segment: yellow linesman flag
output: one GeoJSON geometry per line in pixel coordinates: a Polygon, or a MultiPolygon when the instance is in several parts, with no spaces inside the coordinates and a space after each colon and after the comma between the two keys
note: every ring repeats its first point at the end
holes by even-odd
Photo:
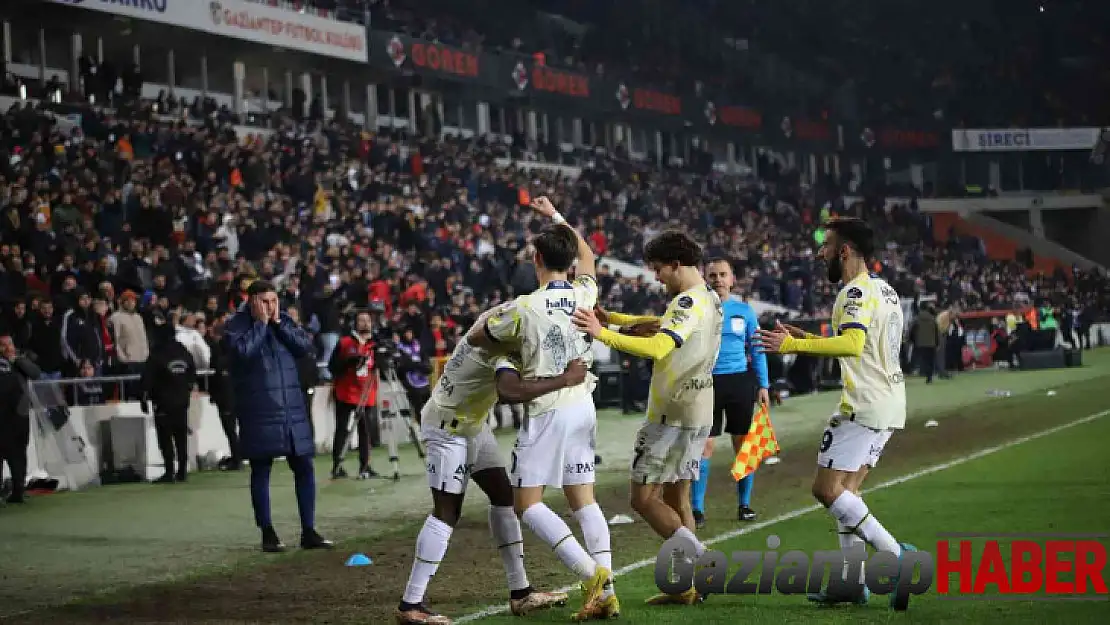
{"type": "Polygon", "coordinates": [[[780,449],[769,418],[769,410],[767,404],[761,404],[754,418],[750,429],[743,439],[741,447],[735,459],[731,474],[735,480],[739,481],[755,471],[763,460],[776,454],[780,449]]]}

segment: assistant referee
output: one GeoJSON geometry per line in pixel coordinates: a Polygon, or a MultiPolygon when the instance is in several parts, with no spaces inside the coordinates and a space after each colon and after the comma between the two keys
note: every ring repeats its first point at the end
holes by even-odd
{"type": "MultiPolygon", "coordinates": [[[[753,308],[732,294],[735,278],[729,259],[718,258],[708,261],[705,270],[707,283],[721,298],[723,309],[722,340],[714,372],[714,423],[700,463],[699,477],[692,487],[692,506],[697,528],[704,525],[704,502],[708,481],[710,462],[715,446],[715,438],[723,432],[730,434],[734,452],[738,451],[751,426],[756,402],[767,404],[769,400],[769,379],[766,355],[752,346],[758,327],[758,318],[753,308]]],[[[754,472],[737,483],[738,507],[738,521],[753,521],[757,516],[750,506],[754,472]]]]}

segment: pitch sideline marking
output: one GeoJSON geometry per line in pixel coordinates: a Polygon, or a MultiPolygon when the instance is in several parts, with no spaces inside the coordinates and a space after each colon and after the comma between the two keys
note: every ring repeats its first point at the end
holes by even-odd
{"type": "MultiPolygon", "coordinates": [[[[997,445],[985,448],[970,454],[916,471],[863,490],[865,494],[905,483],[915,479],[943,471],[1004,450],[1019,445],[1110,415],[1110,410],[1104,410],[1088,416],[997,445]]],[[[773,525],[788,521],[821,509],[819,503],[807,507],[796,509],[773,518],[720,534],[704,541],[707,546],[752,533],[773,525]]],[[[466,623],[508,612],[508,606],[504,604],[495,604],[454,620],[456,624],[466,623]]],[[[614,571],[615,578],[655,564],[655,558],[649,558],[632,563],[614,571]]],[[[575,584],[558,589],[558,592],[569,592],[579,585],[575,584]]]]}

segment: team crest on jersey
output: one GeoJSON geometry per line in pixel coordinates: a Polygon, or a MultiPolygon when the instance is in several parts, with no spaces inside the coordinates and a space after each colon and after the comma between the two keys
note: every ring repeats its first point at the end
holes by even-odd
{"type": "Polygon", "coordinates": [[[677,303],[678,307],[684,309],[689,309],[693,307],[694,302],[692,297],[688,296],[683,296],[679,298],[677,303]]]}
{"type": "Polygon", "coordinates": [[[561,371],[565,369],[568,362],[568,351],[566,339],[559,327],[552,327],[548,332],[541,345],[542,350],[549,352],[554,361],[554,365],[557,370],[561,371]]]}

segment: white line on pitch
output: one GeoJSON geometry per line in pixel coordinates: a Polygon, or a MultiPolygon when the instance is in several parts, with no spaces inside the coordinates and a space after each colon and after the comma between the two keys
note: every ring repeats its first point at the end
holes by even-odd
{"type": "MultiPolygon", "coordinates": [[[[1105,410],[1079,419],[978,451],[949,461],[916,471],[866,489],[862,492],[868,493],[892,487],[928,475],[946,470],[1024,443],[1057,433],[1061,431],[1099,419],[1110,414],[1110,410],[1105,410]]],[[[820,505],[814,505],[797,509],[767,520],[759,522],[715,536],[705,541],[705,545],[710,545],[755,532],[764,528],[788,521],[821,509],[820,505]]],[[[494,604],[455,620],[456,624],[468,623],[507,612],[508,608],[507,604],[494,604]]],[[[614,571],[614,576],[621,576],[655,564],[655,558],[635,562],[614,571]]],[[[561,588],[558,592],[569,592],[579,586],[575,584],[561,588]]]]}

